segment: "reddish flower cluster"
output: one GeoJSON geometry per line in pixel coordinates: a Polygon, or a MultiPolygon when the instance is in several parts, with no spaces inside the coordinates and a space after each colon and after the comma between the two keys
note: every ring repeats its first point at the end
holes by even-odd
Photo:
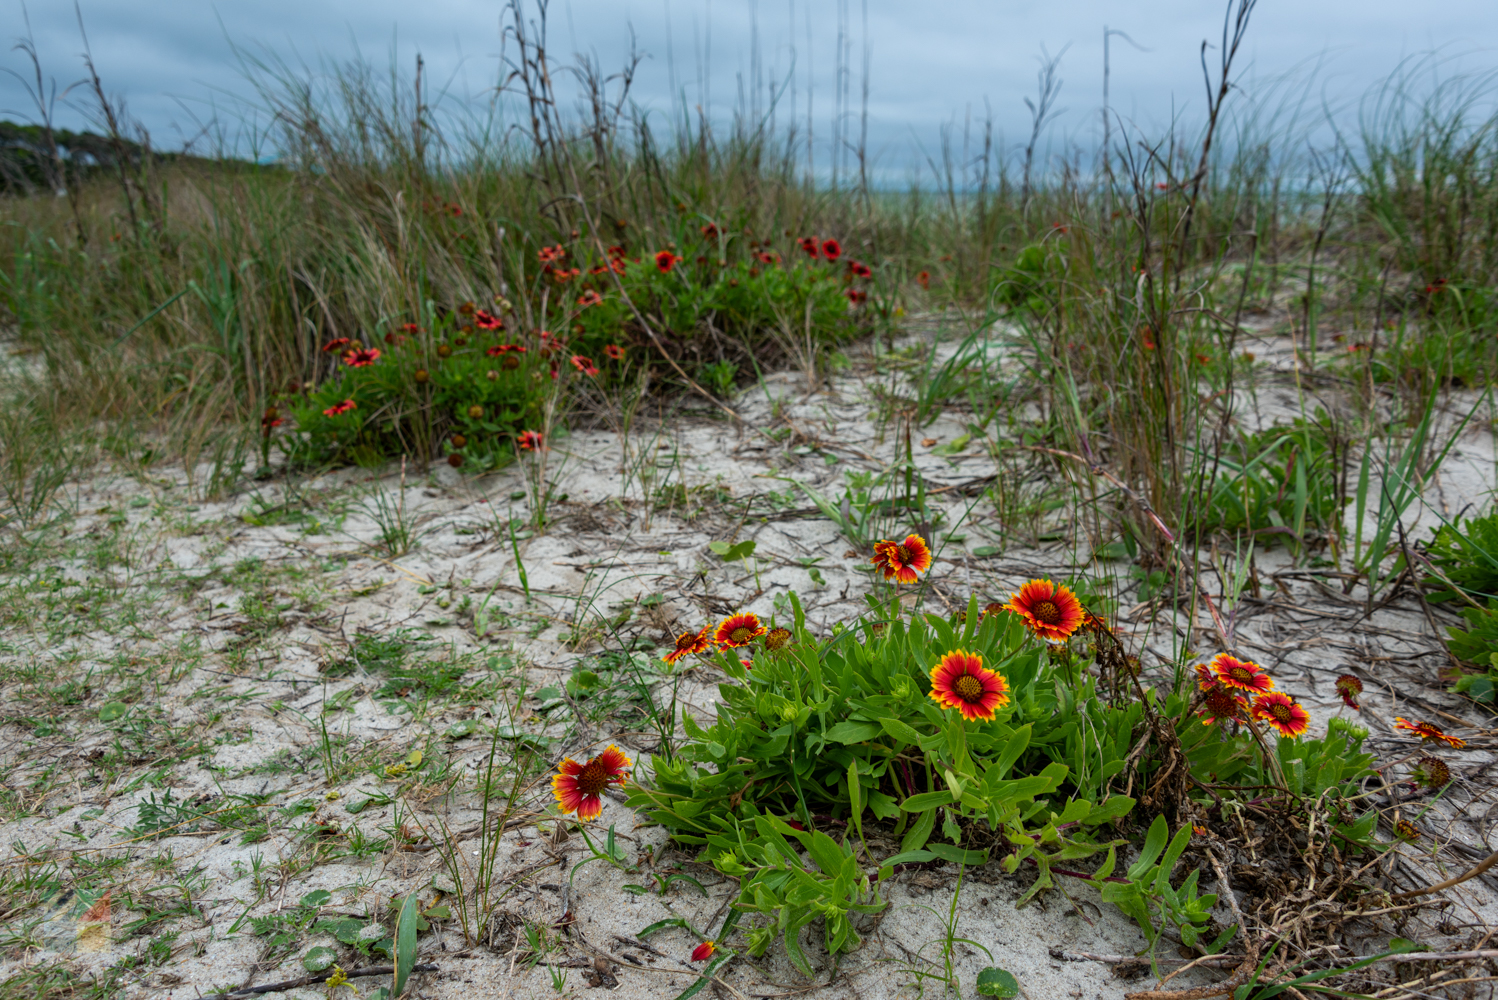
{"type": "Polygon", "coordinates": [[[929,290],[930,284],[930,276],[929,271],[923,270],[917,274],[917,282],[923,290],[929,290]]]}
{"type": "Polygon", "coordinates": [[[561,244],[553,246],[547,246],[538,251],[538,258],[543,265],[550,265],[564,260],[566,256],[566,250],[561,244]]]}
{"type": "Polygon", "coordinates": [[[578,305],[584,308],[590,307],[599,304],[603,301],[603,297],[595,290],[590,289],[578,298],[578,305]]]}
{"type": "Polygon", "coordinates": [[[1298,737],[1307,731],[1310,719],[1308,711],[1287,694],[1276,690],[1272,677],[1259,665],[1224,652],[1217,655],[1208,666],[1199,665],[1195,668],[1203,698],[1200,715],[1205,726],[1220,721],[1240,722],[1250,719],[1268,724],[1284,737],[1298,737]]]}
{"type": "Polygon", "coordinates": [[[669,250],[661,250],[654,255],[654,260],[657,268],[662,274],[670,273],[676,265],[683,262],[683,258],[674,254],[669,250]]]}
{"type": "Polygon", "coordinates": [[[502,318],[489,313],[481,309],[477,309],[474,314],[474,323],[479,329],[492,330],[504,329],[504,322],[502,318]]]}
{"type": "Polygon", "coordinates": [[[353,368],[372,366],[380,357],[382,352],[377,348],[366,348],[364,349],[352,350],[345,354],[342,359],[345,365],[353,368]]]}
{"type": "Polygon", "coordinates": [[[350,398],[335,404],[323,411],[324,416],[335,417],[354,410],[358,408],[354,400],[350,398]]]}
{"type": "Polygon", "coordinates": [[[610,358],[614,360],[621,360],[624,356],[625,352],[623,348],[614,344],[607,344],[604,349],[605,354],[610,358]]]}
{"type": "Polygon", "coordinates": [[[492,346],[485,351],[487,355],[493,357],[501,356],[513,352],[518,354],[527,352],[527,347],[517,344],[503,344],[501,345],[492,346]]]}
{"type": "Polygon", "coordinates": [[[539,432],[531,430],[527,430],[522,432],[517,438],[517,445],[521,451],[531,451],[540,449],[543,445],[543,435],[539,432]]]}
{"type": "Polygon", "coordinates": [[[599,374],[599,370],[589,358],[579,355],[573,355],[570,359],[571,364],[581,373],[590,376],[595,376],[599,374]]]}
{"type": "Polygon", "coordinates": [[[330,341],[322,346],[321,350],[325,353],[332,353],[338,351],[347,346],[351,343],[350,338],[342,337],[330,341]]]}
{"type": "Polygon", "coordinates": [[[700,227],[700,232],[705,239],[711,240],[715,240],[719,238],[720,232],[719,228],[713,223],[709,223],[700,227]]]}
{"type": "MultiPolygon", "coordinates": [[[[781,628],[770,630],[754,613],[744,612],[726,618],[716,626],[708,625],[697,631],[682,632],[676,639],[674,648],[662,658],[669,664],[674,664],[687,656],[704,654],[712,651],[745,648],[762,639],[767,649],[779,650],[792,638],[789,630],[781,628]]],[[[741,660],[746,669],[752,667],[752,661],[741,660]]]]}

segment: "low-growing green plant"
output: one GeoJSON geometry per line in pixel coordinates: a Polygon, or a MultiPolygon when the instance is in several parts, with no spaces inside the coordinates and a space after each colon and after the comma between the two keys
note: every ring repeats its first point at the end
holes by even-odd
{"type": "Polygon", "coordinates": [[[1439,575],[1426,578],[1425,585],[1438,588],[1427,594],[1427,599],[1436,603],[1460,599],[1465,594],[1469,598],[1498,598],[1498,507],[1484,515],[1457,519],[1439,525],[1427,547],[1426,556],[1439,575]]]}
{"type": "MultiPolygon", "coordinates": [[[[655,760],[653,781],[629,785],[629,803],[740,884],[737,909],[769,918],[748,930],[750,952],[760,955],[779,937],[795,965],[810,974],[797,934],[822,919],[826,948],[833,953],[858,945],[853,915],[883,909],[882,884],[901,863],[985,864],[995,843],[1008,845],[1000,863],[1008,873],[1030,865],[1037,874],[1020,906],[1064,876],[1088,881],[1140,923],[1152,948],[1167,928],[1196,946],[1217,897],[1199,891],[1195,872],[1177,886],[1171,874],[1193,836],[1189,823],[1171,833],[1164,816],[1154,816],[1138,858],[1122,876],[1115,874],[1120,837],[1137,803],[1122,788],[1150,787],[1157,774],[1186,768],[1216,789],[1279,787],[1293,809],[1326,811],[1332,836],[1357,849],[1369,846],[1376,813],[1352,808],[1372,759],[1360,746],[1367,733],[1337,719],[1324,739],[1303,738],[1309,715],[1277,691],[1252,702],[1233,694],[1227,725],[1203,726],[1195,711],[1208,690],[1209,668],[1199,668],[1203,685],[1161,693],[1143,686],[1110,632],[1067,591],[1063,598],[1075,611],[1069,625],[1050,635],[1031,619],[976,604],[948,618],[870,601],[871,615],[820,640],[807,631],[798,598],[790,596],[793,623],[751,649],[726,648],[710,658],[725,674],[717,720],[706,730],[684,717],[687,739],[671,758],[655,760]],[[881,859],[869,852],[866,823],[901,839],[898,853],[881,859]],[[979,709],[977,693],[954,686],[982,677],[987,688],[979,709]],[[1077,871],[1074,862],[1099,854],[1104,858],[1094,871],[1077,871]],[[1271,748],[1262,726],[1280,731],[1271,748]],[[1037,634],[1064,641],[1054,645],[1036,641],[1037,634]]],[[[1240,667],[1252,681],[1263,669],[1228,657],[1218,671],[1240,667]]],[[[1232,931],[1200,942],[1209,952],[1222,949],[1232,931]]],[[[1221,808],[1222,793],[1201,808],[1221,808]]]]}
{"type": "Polygon", "coordinates": [[[1347,503],[1339,488],[1339,473],[1344,458],[1321,422],[1296,419],[1293,424],[1242,436],[1215,464],[1205,458],[1201,477],[1206,500],[1197,523],[1199,532],[1251,533],[1266,546],[1281,538],[1300,549],[1339,531],[1342,507],[1347,503]]]}
{"type": "Polygon", "coordinates": [[[520,435],[541,425],[545,398],[555,391],[562,343],[545,330],[535,337],[516,338],[507,333],[505,320],[465,302],[466,312],[439,311],[429,303],[420,321],[391,326],[379,346],[344,337],[331,340],[321,347],[329,363],[320,382],[285,401],[296,422],[295,432],[281,439],[289,459],[300,464],[346,461],[372,466],[395,456],[411,455],[424,462],[446,452],[450,464],[488,470],[512,462],[520,435]]]}

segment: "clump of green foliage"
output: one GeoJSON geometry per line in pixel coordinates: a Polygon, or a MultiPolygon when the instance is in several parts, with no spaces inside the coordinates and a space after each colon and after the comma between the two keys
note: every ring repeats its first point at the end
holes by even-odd
{"type": "Polygon", "coordinates": [[[1249,533],[1268,546],[1278,539],[1298,548],[1335,534],[1346,498],[1339,488],[1338,472],[1345,459],[1320,421],[1326,415],[1319,413],[1317,422],[1298,418],[1290,425],[1242,435],[1214,464],[1206,457],[1200,477],[1207,498],[1197,522],[1199,532],[1249,533]]]}
{"type": "MultiPolygon", "coordinates": [[[[986,864],[995,845],[1005,845],[1002,866],[1010,873],[1027,864],[1038,873],[1021,906],[1063,875],[1089,881],[1140,923],[1152,945],[1166,928],[1214,952],[1225,945],[1232,931],[1202,940],[1215,897],[1197,891],[1196,875],[1175,886],[1170,874],[1192,838],[1189,823],[1171,835],[1164,816],[1152,819],[1141,856],[1125,875],[1116,875],[1116,851],[1137,803],[1120,789],[1146,786],[1171,754],[1180,752],[1203,779],[1246,786],[1283,785],[1293,801],[1320,796],[1323,804],[1353,799],[1372,758],[1360,750],[1362,734],[1339,730],[1320,740],[1283,737],[1267,761],[1248,731],[1199,724],[1191,691],[1163,694],[1097,668],[1097,647],[1107,633],[1053,648],[1034,640],[1016,615],[980,613],[976,601],[950,619],[927,613],[904,618],[899,608],[870,602],[877,618],[819,640],[810,634],[793,596],[794,624],[784,645],[757,648],[746,667],[736,649],[713,660],[726,674],[717,721],[705,730],[686,718],[687,742],[673,755],[656,758],[652,783],[631,785],[629,804],[667,828],[678,841],[702,846],[702,860],[741,880],[737,909],[769,920],[748,930],[750,951],[761,955],[779,936],[797,967],[811,971],[795,937],[801,928],[821,917],[831,953],[857,946],[852,915],[882,910],[881,884],[902,863],[986,864]],[[1002,677],[1007,695],[991,720],[967,719],[932,696],[931,666],[954,649],[974,654],[1002,677]],[[859,859],[870,855],[865,833],[875,825],[900,843],[898,854],[876,861],[872,877],[859,859]],[[1177,732],[1174,750],[1151,738],[1160,724],[1177,732]],[[1093,871],[1074,871],[1072,863],[1100,855],[1093,871]]],[[[1376,817],[1348,811],[1333,823],[1343,842],[1366,845],[1376,817]]]]}

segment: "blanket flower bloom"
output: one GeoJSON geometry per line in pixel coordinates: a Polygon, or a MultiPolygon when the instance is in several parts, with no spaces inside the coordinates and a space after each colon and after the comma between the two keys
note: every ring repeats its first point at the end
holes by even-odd
{"type": "Polygon", "coordinates": [[[516,439],[518,447],[523,451],[529,451],[538,450],[542,446],[544,438],[542,433],[532,430],[523,431],[516,439]]]}
{"type": "Polygon", "coordinates": [[[827,239],[822,243],[821,248],[822,254],[829,262],[838,260],[842,253],[842,249],[839,242],[834,239],[827,239]]]}
{"type": "Polygon", "coordinates": [[[669,273],[675,266],[683,261],[683,258],[674,254],[669,250],[658,251],[654,256],[655,265],[662,274],[669,273]]]}
{"type": "Polygon", "coordinates": [[[375,363],[382,354],[379,348],[368,348],[367,349],[353,350],[345,354],[342,359],[346,366],[355,368],[369,366],[375,363]]]}
{"type": "Polygon", "coordinates": [[[687,656],[699,654],[710,650],[712,646],[711,626],[707,626],[698,632],[684,632],[677,637],[674,649],[663,658],[666,663],[673,664],[687,656]]]}
{"type": "Polygon", "coordinates": [[[691,961],[696,962],[706,961],[713,955],[716,950],[716,946],[715,942],[711,940],[707,940],[698,945],[693,951],[691,957],[691,961]]]}
{"type": "Polygon", "coordinates": [[[357,409],[357,403],[351,398],[335,404],[323,411],[324,415],[330,417],[336,417],[353,410],[357,409]]]}
{"type": "Polygon", "coordinates": [[[904,541],[898,543],[888,540],[882,540],[875,544],[875,554],[871,561],[872,565],[881,570],[886,581],[891,580],[904,584],[913,584],[917,582],[920,574],[926,572],[932,564],[931,552],[923,538],[915,534],[909,534],[904,541]]]}
{"type": "Polygon", "coordinates": [[[1008,704],[1010,700],[1004,678],[996,672],[982,667],[982,656],[959,650],[948,651],[930,672],[932,688],[929,696],[945,708],[956,708],[966,720],[993,720],[996,710],[1008,704]]]}
{"type": "Polygon", "coordinates": [[[1220,653],[1211,661],[1211,668],[1215,674],[1218,682],[1228,687],[1254,694],[1266,693],[1274,690],[1275,685],[1273,680],[1261,666],[1251,661],[1241,660],[1227,653],[1220,653]]]}
{"type": "Polygon", "coordinates": [[[1420,737],[1424,742],[1437,742],[1442,743],[1454,749],[1459,749],[1467,744],[1463,739],[1446,734],[1435,725],[1425,722],[1415,722],[1396,716],[1394,728],[1408,732],[1420,737]]]}
{"type": "Polygon", "coordinates": [[[581,764],[569,758],[562,761],[552,781],[553,793],[563,813],[576,813],[580,820],[589,821],[599,816],[602,809],[601,794],[610,785],[622,785],[631,762],[627,756],[615,746],[611,744],[600,754],[581,764]]]}
{"type": "Polygon", "coordinates": [[[792,637],[792,633],[786,628],[778,627],[769,631],[765,638],[765,644],[766,648],[772,651],[778,650],[782,648],[789,642],[792,637]]]}
{"type": "Polygon", "coordinates": [[[1364,686],[1360,679],[1350,674],[1339,675],[1335,682],[1335,690],[1347,706],[1358,711],[1360,707],[1356,697],[1361,694],[1364,686]]]}
{"type": "Polygon", "coordinates": [[[609,344],[604,347],[605,354],[612,360],[621,360],[624,356],[625,352],[623,348],[618,345],[613,344],[609,344]]]}
{"type": "Polygon", "coordinates": [[[736,648],[749,645],[757,638],[767,634],[768,629],[754,613],[741,613],[724,619],[717,628],[713,639],[722,648],[736,648]]]}
{"type": "Polygon", "coordinates": [[[798,244],[811,258],[816,259],[819,255],[818,246],[816,238],[808,236],[798,239],[798,244]]]}
{"type": "Polygon", "coordinates": [[[1253,717],[1273,727],[1284,737],[1297,737],[1306,732],[1310,719],[1309,713],[1289,696],[1282,692],[1272,691],[1255,697],[1251,710],[1253,717]]]}
{"type": "Polygon", "coordinates": [[[584,375],[593,376],[598,375],[600,370],[596,367],[590,358],[579,355],[573,355],[570,359],[571,365],[584,375]]]}
{"type": "Polygon", "coordinates": [[[1064,585],[1058,585],[1049,580],[1032,579],[1011,595],[1011,600],[1003,608],[1020,616],[1026,625],[1037,637],[1053,642],[1065,642],[1084,622],[1085,611],[1076,595],[1064,585]]]}
{"type": "Polygon", "coordinates": [[[1211,725],[1220,721],[1241,721],[1247,717],[1249,706],[1247,698],[1220,684],[1214,684],[1206,689],[1203,706],[1199,713],[1203,725],[1211,725]]]}
{"type": "Polygon", "coordinates": [[[578,305],[584,308],[599,304],[603,301],[603,297],[595,290],[588,290],[578,298],[578,305]]]}
{"type": "Polygon", "coordinates": [[[350,338],[344,337],[331,340],[320,349],[325,353],[333,353],[349,345],[351,342],[350,338]]]}

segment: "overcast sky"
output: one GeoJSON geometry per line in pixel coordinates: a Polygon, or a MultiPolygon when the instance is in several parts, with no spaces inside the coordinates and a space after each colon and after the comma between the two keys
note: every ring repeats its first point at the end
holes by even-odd
{"type": "MultiPolygon", "coordinates": [[[[986,100],[1009,146],[1023,146],[1029,123],[1023,97],[1034,94],[1039,53],[1061,53],[1062,88],[1051,148],[1096,147],[1101,125],[1104,25],[1126,32],[1146,53],[1115,37],[1112,44],[1112,104],[1121,115],[1156,133],[1173,119],[1199,122],[1204,104],[1198,46],[1222,38],[1223,5],[1199,0],[997,2],[993,0],[845,0],[551,0],[551,46],[556,56],[588,51],[607,69],[622,62],[632,32],[646,57],[633,92],[638,103],[665,111],[673,89],[692,106],[707,102],[715,119],[726,121],[752,78],[756,22],[763,86],[785,85],[776,120],[784,126],[794,86],[796,119],[805,128],[809,91],[819,167],[825,167],[833,117],[839,7],[848,9],[851,113],[858,115],[865,43],[869,54],[869,146],[887,177],[937,152],[941,125],[981,119],[986,100]]],[[[312,70],[361,54],[382,69],[392,60],[407,74],[420,51],[433,83],[450,82],[450,100],[481,105],[500,72],[500,8],[494,0],[240,0],[231,4],[82,0],[82,14],[103,83],[149,128],[158,147],[176,146],[214,118],[231,127],[253,95],[234,50],[278,56],[312,70]]],[[[1487,0],[1418,4],[1397,0],[1260,0],[1235,75],[1251,95],[1304,101],[1310,117],[1326,102],[1347,110],[1404,59],[1439,50],[1445,75],[1486,72],[1498,65],[1498,3],[1487,0]]],[[[80,78],[82,45],[73,8],[62,0],[33,1],[27,9],[45,75],[62,88],[80,78]]],[[[0,77],[0,115],[36,119],[35,106],[16,78],[0,77]]],[[[4,18],[12,40],[24,35],[21,5],[2,0],[12,13],[4,18]]],[[[2,64],[30,80],[32,71],[21,51],[8,51],[2,64]]],[[[79,127],[80,113],[63,106],[58,124],[79,127]]]]}

